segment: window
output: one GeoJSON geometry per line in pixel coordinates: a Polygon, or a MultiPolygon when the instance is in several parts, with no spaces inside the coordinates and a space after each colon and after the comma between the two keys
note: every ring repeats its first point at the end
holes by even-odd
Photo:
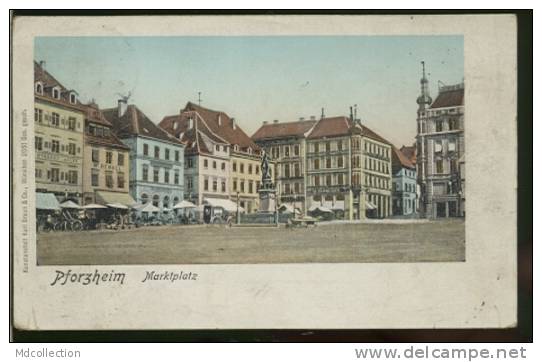
{"type": "Polygon", "coordinates": [[[442,132],[443,128],[442,125],[443,127],[443,122],[441,120],[437,120],[436,123],[436,132],[442,132]]]}
{"type": "Polygon", "coordinates": [[[155,167],[153,167],[153,182],[158,183],[159,181],[159,168],[155,167]]]}
{"type": "Polygon", "coordinates": [[[165,183],[169,183],[169,170],[164,170],[164,181],[165,183]]]}
{"type": "Polygon", "coordinates": [[[35,121],[39,123],[42,123],[43,119],[43,111],[41,109],[35,108],[35,121]]]}
{"type": "Polygon", "coordinates": [[[295,145],[294,148],[294,154],[295,156],[299,156],[300,152],[300,150],[299,145],[295,145]]]}
{"type": "Polygon", "coordinates": [[[187,160],[186,167],[189,168],[193,168],[194,166],[193,158],[188,158],[187,160]]]}
{"type": "Polygon", "coordinates": [[[325,148],[326,152],[330,152],[331,150],[331,144],[328,140],[325,144],[325,148]]]}
{"type": "Polygon", "coordinates": [[[53,87],[52,95],[53,93],[53,98],[58,99],[60,99],[60,91],[56,86],[54,89],[53,87]]]}
{"type": "Polygon", "coordinates": [[[233,191],[237,191],[237,181],[235,178],[233,181],[233,191]]]}
{"type": "Polygon", "coordinates": [[[106,153],[106,163],[108,164],[112,164],[112,152],[108,151],[106,153]]]}
{"type": "Polygon", "coordinates": [[[154,195],[153,198],[152,202],[153,206],[158,207],[159,205],[159,197],[158,195],[154,195]]]}
{"type": "Polygon", "coordinates": [[[43,88],[42,84],[38,82],[37,84],[36,82],[36,93],[40,94],[41,96],[43,93],[43,88]]]}
{"type": "Polygon", "coordinates": [[[221,170],[224,171],[226,170],[226,166],[225,162],[222,162],[221,166],[221,170]]]}
{"type": "Polygon", "coordinates": [[[146,156],[150,155],[149,154],[149,149],[148,144],[143,144],[143,154],[146,156]]]}
{"type": "Polygon", "coordinates": [[[209,182],[208,178],[205,178],[204,181],[204,190],[207,191],[209,190],[209,182]]]}
{"type": "Polygon", "coordinates": [[[221,183],[221,190],[222,192],[226,192],[226,182],[223,180],[221,183]]]}
{"type": "Polygon", "coordinates": [[[180,152],[177,150],[175,150],[175,155],[174,157],[176,162],[178,162],[180,158],[180,152]]]}
{"type": "Polygon", "coordinates": [[[314,159],[314,169],[317,170],[320,168],[320,164],[319,161],[321,160],[317,159],[314,159]]]}
{"type": "Polygon", "coordinates": [[[455,140],[449,140],[448,143],[448,152],[455,152],[456,150],[456,145],[455,140]]]}
{"type": "Polygon", "coordinates": [[[69,143],[68,148],[68,153],[71,155],[75,155],[76,153],[76,144],[74,143],[69,143]]]}
{"type": "Polygon", "coordinates": [[[142,204],[147,204],[149,200],[149,198],[147,194],[143,193],[141,196],[141,200],[142,204]]]}
{"type": "Polygon", "coordinates": [[[76,102],[76,98],[75,94],[71,93],[70,94],[70,103],[75,104],[76,102]]]}
{"type": "Polygon", "coordinates": [[[78,172],[74,170],[71,170],[67,172],[67,179],[69,184],[77,184],[78,180],[78,172]]]}
{"type": "Polygon", "coordinates": [[[337,167],[342,168],[344,167],[344,160],[342,156],[339,156],[337,159],[337,167]]]}
{"type": "Polygon", "coordinates": [[[289,164],[285,164],[284,167],[284,178],[289,178],[290,176],[290,166],[289,164]]]}
{"type": "Polygon", "coordinates": [[[286,183],[285,185],[284,183],[284,192],[285,194],[289,194],[291,193],[291,189],[290,184],[286,183]]]}
{"type": "Polygon", "coordinates": [[[92,161],[95,162],[99,162],[99,149],[92,149],[92,161]]]}
{"type": "Polygon", "coordinates": [[[165,150],[165,159],[168,160],[170,159],[170,151],[167,147],[165,150]]]}
{"type": "Polygon", "coordinates": [[[285,157],[289,157],[290,155],[290,148],[289,146],[285,146],[284,149],[284,151],[285,157]]]}
{"type": "Polygon", "coordinates": [[[244,173],[244,164],[242,163],[240,163],[240,173],[244,173]]]}
{"type": "Polygon", "coordinates": [[[443,161],[441,160],[437,160],[436,163],[436,172],[440,174],[441,173],[443,173],[443,161]]]}
{"type": "Polygon", "coordinates": [[[294,166],[294,173],[295,177],[301,177],[300,166],[300,164],[299,163],[295,163],[294,166]]]}
{"type": "Polygon", "coordinates": [[[340,151],[344,150],[343,149],[343,143],[342,141],[338,141],[337,144],[337,149],[340,151]]]}
{"type": "Polygon", "coordinates": [[[123,188],[125,187],[124,174],[125,173],[118,173],[117,178],[117,187],[119,188],[123,188]]]}
{"type": "Polygon", "coordinates": [[[319,152],[319,145],[320,144],[316,143],[314,145],[314,152],[317,153],[319,152]]]}
{"type": "Polygon", "coordinates": [[[216,145],[215,148],[218,153],[220,150],[220,146],[218,145],[216,145]]]}
{"type": "Polygon", "coordinates": [[[149,177],[148,172],[149,170],[148,165],[143,165],[142,171],[142,175],[143,181],[148,181],[149,177]]]}
{"type": "Polygon", "coordinates": [[[113,181],[113,176],[112,172],[106,172],[105,176],[106,180],[106,187],[111,188],[115,187],[114,186],[113,181]]]}
{"type": "Polygon", "coordinates": [[[448,121],[448,126],[449,130],[454,130],[458,129],[458,120],[454,118],[450,118],[448,121]]]}
{"type": "Polygon", "coordinates": [[[245,183],[246,182],[242,181],[240,183],[240,191],[244,193],[245,191],[245,183]]]}
{"type": "Polygon", "coordinates": [[[160,158],[160,150],[159,146],[155,146],[154,149],[154,158],[158,158],[156,159],[160,158]]]}
{"type": "Polygon", "coordinates": [[[43,141],[42,137],[37,137],[36,135],[35,140],[35,149],[38,150],[42,150],[43,145],[43,141]]]}
{"type": "Polygon", "coordinates": [[[216,169],[217,168],[217,164],[216,161],[213,161],[212,164],[213,169],[216,169]]]}
{"type": "Polygon", "coordinates": [[[316,175],[315,177],[314,175],[314,186],[320,186],[320,176],[316,175]]]}
{"type": "Polygon", "coordinates": [[[218,183],[216,179],[213,179],[213,190],[215,193],[218,189],[218,183]]]}
{"type": "Polygon", "coordinates": [[[51,123],[54,126],[58,127],[60,124],[60,115],[58,113],[52,112],[51,123]]]}
{"type": "Polygon", "coordinates": [[[442,151],[442,141],[438,140],[440,141],[435,141],[435,153],[441,153],[442,151]]]}
{"type": "Polygon", "coordinates": [[[344,177],[342,173],[340,174],[338,174],[337,179],[338,186],[339,185],[343,185],[344,183],[344,177]]]}
{"type": "Polygon", "coordinates": [[[180,178],[179,172],[177,169],[174,174],[174,183],[178,185],[179,183],[179,179],[180,181],[179,176],[180,178]]]}
{"type": "Polygon", "coordinates": [[[99,186],[99,171],[93,169],[91,172],[91,185],[95,187],[99,186]]]}
{"type": "Polygon", "coordinates": [[[193,181],[192,177],[187,177],[186,180],[187,188],[188,190],[192,190],[193,188],[193,181]]]}
{"type": "Polygon", "coordinates": [[[119,166],[123,166],[124,164],[124,154],[119,152],[118,154],[117,152],[117,163],[119,166]]]}
{"type": "Polygon", "coordinates": [[[332,177],[329,173],[327,176],[326,174],[326,184],[327,186],[331,186],[332,184],[332,177]]]}
{"type": "Polygon", "coordinates": [[[60,149],[60,144],[58,140],[53,140],[51,143],[51,152],[55,153],[59,153],[60,149]]]}
{"type": "Polygon", "coordinates": [[[252,164],[249,164],[248,167],[248,173],[251,174],[252,174],[253,169],[252,164]]]}
{"type": "Polygon", "coordinates": [[[223,152],[227,152],[227,147],[225,144],[223,147],[223,152]]]}
{"type": "Polygon", "coordinates": [[[331,157],[327,157],[326,160],[326,168],[328,168],[328,169],[332,167],[331,157]]]}
{"type": "Polygon", "coordinates": [[[50,178],[52,182],[59,182],[59,176],[60,172],[58,168],[52,168],[48,174],[48,176],[51,175],[47,178],[50,178]]]}
{"type": "Polygon", "coordinates": [[[204,163],[204,168],[208,168],[208,160],[206,159],[204,159],[203,165],[204,163]]]}
{"type": "Polygon", "coordinates": [[[457,164],[457,160],[453,159],[451,160],[450,161],[450,173],[455,174],[453,173],[457,173],[458,169],[457,164]]]}
{"type": "Polygon", "coordinates": [[[68,129],[73,131],[74,130],[76,129],[76,119],[73,117],[69,117],[68,120],[68,129]]]}
{"type": "Polygon", "coordinates": [[[237,163],[235,162],[233,162],[232,165],[233,172],[237,172],[237,163]]]}

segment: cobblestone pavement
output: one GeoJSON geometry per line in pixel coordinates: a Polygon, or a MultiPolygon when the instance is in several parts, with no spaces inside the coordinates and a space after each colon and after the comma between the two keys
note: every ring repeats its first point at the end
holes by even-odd
{"type": "Polygon", "coordinates": [[[444,262],[465,260],[465,233],[463,220],[450,220],[421,222],[417,220],[412,222],[329,223],[307,228],[263,227],[233,227],[200,225],[196,226],[159,226],[120,231],[50,232],[37,235],[38,265],[97,264],[108,265],[131,264],[274,263],[304,263],[317,262],[321,263],[362,262],[444,262]]]}

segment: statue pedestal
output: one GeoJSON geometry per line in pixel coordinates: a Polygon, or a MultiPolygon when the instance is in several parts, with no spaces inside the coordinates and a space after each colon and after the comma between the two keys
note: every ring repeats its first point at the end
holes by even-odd
{"type": "Polygon", "coordinates": [[[260,202],[259,207],[259,212],[264,213],[271,213],[275,212],[276,208],[276,193],[275,189],[261,188],[259,191],[260,202]]]}

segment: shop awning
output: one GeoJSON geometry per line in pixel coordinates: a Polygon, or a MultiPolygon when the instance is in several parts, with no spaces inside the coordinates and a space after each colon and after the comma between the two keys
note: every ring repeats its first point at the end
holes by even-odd
{"type": "Polygon", "coordinates": [[[114,192],[104,191],[96,191],[96,202],[103,204],[121,204],[126,206],[130,206],[136,203],[135,202],[131,195],[127,193],[114,192]]]}
{"type": "Polygon", "coordinates": [[[68,200],[59,205],[61,208],[72,209],[80,209],[81,207],[77,204],[74,202],[70,200],[68,200]]]}
{"type": "Polygon", "coordinates": [[[186,200],[182,200],[182,201],[176,204],[173,208],[174,209],[192,208],[196,208],[196,205],[186,200]]]}
{"type": "Polygon", "coordinates": [[[58,210],[60,209],[60,205],[54,194],[50,193],[36,193],[36,209],[47,210],[58,210]]]}
{"type": "MultiPolygon", "coordinates": [[[[209,205],[213,207],[217,207],[222,208],[226,211],[231,212],[236,212],[237,210],[237,204],[234,202],[230,200],[225,199],[209,198],[204,198],[204,203],[209,205]]],[[[239,208],[239,212],[244,212],[244,210],[240,205],[239,208]]]]}

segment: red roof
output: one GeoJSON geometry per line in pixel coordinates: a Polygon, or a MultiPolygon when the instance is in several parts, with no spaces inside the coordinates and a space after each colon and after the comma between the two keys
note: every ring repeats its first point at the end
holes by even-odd
{"type": "Polygon", "coordinates": [[[128,105],[124,114],[120,118],[118,115],[118,108],[103,109],[103,113],[106,119],[113,125],[113,129],[116,133],[118,137],[123,138],[135,136],[143,136],[173,143],[181,144],[183,143],[155,124],[140,110],[134,105],[128,105]]]}
{"type": "Polygon", "coordinates": [[[355,124],[349,117],[341,116],[336,117],[332,117],[320,119],[317,124],[316,124],[307,138],[310,139],[314,139],[326,137],[337,137],[346,136],[352,133],[356,130],[360,130],[363,136],[367,137],[386,144],[391,144],[390,142],[366,126],[361,125],[361,130],[359,127],[359,123],[355,124]]]}
{"type": "Polygon", "coordinates": [[[414,164],[416,164],[416,158],[417,160],[416,153],[416,146],[402,146],[400,149],[401,152],[414,164]]]}
{"type": "Polygon", "coordinates": [[[305,133],[309,131],[318,121],[314,120],[304,120],[306,121],[290,122],[280,123],[264,124],[253,134],[252,139],[258,141],[269,139],[283,138],[290,137],[304,137],[305,133]]]}
{"type": "Polygon", "coordinates": [[[112,128],[112,124],[106,119],[103,113],[95,103],[91,103],[85,106],[86,112],[85,124],[90,122],[101,125],[110,129],[109,136],[94,136],[85,132],[85,141],[92,144],[108,146],[117,148],[129,150],[130,148],[121,141],[114,133],[112,128]]]}
{"type": "Polygon", "coordinates": [[[399,150],[394,146],[392,144],[392,166],[394,169],[401,168],[407,168],[414,169],[415,165],[410,161],[406,155],[405,155],[399,150]]]}
{"type": "Polygon", "coordinates": [[[464,105],[464,88],[460,87],[462,88],[457,88],[449,90],[441,91],[433,103],[432,103],[430,108],[434,109],[435,108],[440,108],[458,106],[464,105]]]}
{"type": "Polygon", "coordinates": [[[50,101],[61,105],[70,107],[75,108],[80,110],[84,110],[81,104],[77,99],[75,104],[70,102],[69,97],[70,93],[77,93],[76,91],[69,89],[65,87],[54,77],[41,66],[41,65],[34,61],[34,82],[42,82],[43,90],[42,94],[36,92],[36,88],[34,91],[35,96],[39,99],[50,101]],[[53,88],[58,87],[60,90],[60,98],[58,99],[53,97],[53,88]]]}

